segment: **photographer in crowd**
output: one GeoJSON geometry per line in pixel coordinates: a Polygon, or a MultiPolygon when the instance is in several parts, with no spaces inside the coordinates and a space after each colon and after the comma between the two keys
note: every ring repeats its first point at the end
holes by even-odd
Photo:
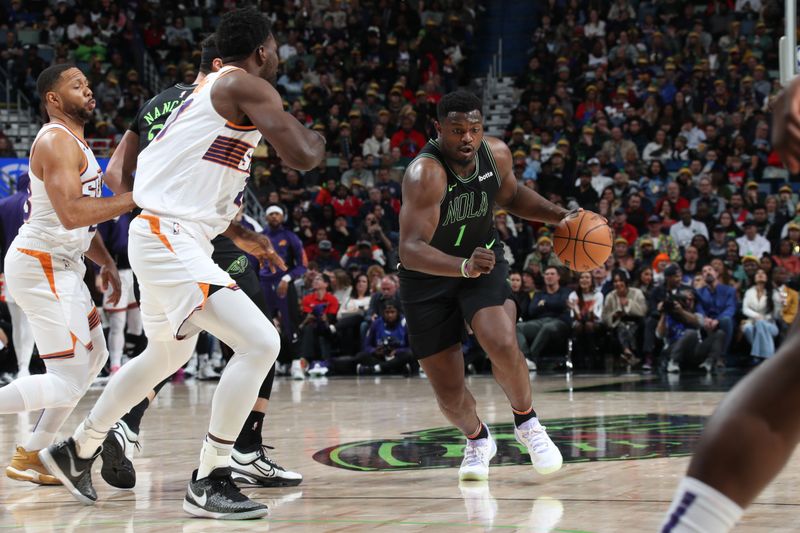
{"type": "Polygon", "coordinates": [[[703,316],[697,313],[696,302],[696,297],[693,290],[686,288],[675,294],[670,294],[667,299],[658,304],[659,320],[656,329],[656,336],[665,342],[665,359],[667,363],[667,372],[674,373],[680,372],[681,365],[692,365],[702,360],[699,366],[709,372],[718,365],[722,365],[722,352],[725,340],[725,333],[722,329],[705,330],[702,324],[703,316]]]}
{"type": "Polygon", "coordinates": [[[382,315],[375,319],[368,332],[364,343],[363,350],[354,356],[343,356],[334,358],[332,364],[334,372],[338,374],[346,374],[355,372],[360,375],[367,374],[404,374],[409,375],[415,372],[417,363],[409,346],[407,326],[405,320],[401,314],[396,299],[385,299],[383,307],[382,315]]]}

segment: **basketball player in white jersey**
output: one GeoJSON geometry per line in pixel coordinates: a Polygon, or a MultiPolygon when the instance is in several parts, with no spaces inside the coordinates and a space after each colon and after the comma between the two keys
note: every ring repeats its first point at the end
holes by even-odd
{"type": "Polygon", "coordinates": [[[211,239],[221,233],[231,237],[237,246],[275,267],[286,267],[266,237],[231,223],[239,207],[249,173],[252,152],[263,134],[287,165],[300,170],[313,169],[324,157],[324,138],[284,111],[280,96],[267,79],[274,79],[278,63],[275,43],[268,20],[257,10],[251,8],[225,13],[217,30],[217,43],[225,68],[207,76],[180,108],[176,109],[154,141],[139,155],[133,194],[143,213],[131,223],[129,239],[130,261],[141,286],[141,310],[149,347],[114,376],[85,421],[77,429],[73,438],[40,452],[43,463],[81,501],[90,505],[97,499],[91,480],[91,466],[110,427],[164,378],[176,371],[190,358],[196,333],[203,328],[233,348],[235,353],[226,368],[213,399],[209,431],[203,443],[199,468],[193,473],[182,507],[194,516],[222,519],[261,518],[268,508],[242,495],[231,479],[230,458],[232,447],[247,415],[241,404],[255,401],[260,386],[279,352],[279,335],[264,313],[232,283],[231,277],[213,262],[211,239]]]}
{"type": "MultiPolygon", "coordinates": [[[[800,439],[800,316],[793,323],[783,344],[776,354],[753,371],[729,392],[707,424],[688,468],[687,474],[680,483],[661,528],[661,533],[726,533],[733,529],[745,509],[783,468],[792,455],[800,439]]],[[[772,136],[773,146],[792,175],[800,174],[800,75],[772,103],[772,136]]]]}
{"type": "Polygon", "coordinates": [[[70,65],[57,65],[44,69],[37,81],[37,88],[50,120],[38,133],[31,147],[29,199],[25,207],[25,222],[10,245],[5,260],[5,274],[9,292],[28,317],[39,352],[47,368],[47,374],[23,377],[0,389],[0,414],[45,409],[29,440],[18,449],[6,474],[16,479],[49,484],[58,483],[39,463],[37,451],[51,444],[57,432],[105,362],[108,355],[99,317],[83,279],[85,274],[84,255],[100,266],[103,282],[119,292],[120,283],[116,267],[95,228],[97,224],[131,210],[135,205],[130,193],[101,199],[102,171],[83,138],[84,123],[90,118],[95,104],[87,79],[80,70],[70,65]]]}

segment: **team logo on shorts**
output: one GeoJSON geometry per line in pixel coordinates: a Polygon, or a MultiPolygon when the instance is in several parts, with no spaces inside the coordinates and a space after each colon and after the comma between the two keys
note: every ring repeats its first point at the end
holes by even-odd
{"type": "Polygon", "coordinates": [[[229,266],[226,271],[227,272],[232,275],[239,275],[245,272],[249,265],[249,261],[245,255],[241,255],[233,262],[229,266]]]}
{"type": "MultiPolygon", "coordinates": [[[[649,413],[645,414],[555,419],[543,421],[548,433],[561,452],[565,463],[622,460],[630,460],[686,456],[690,454],[704,426],[707,417],[692,415],[670,415],[649,413]]],[[[409,432],[402,438],[391,440],[370,440],[345,443],[318,451],[312,456],[316,461],[329,466],[358,471],[395,471],[460,467],[464,450],[464,436],[456,429],[449,427],[409,432]]],[[[514,440],[513,423],[488,425],[498,447],[497,454],[491,465],[530,465],[530,460],[526,448],[514,440]]]]}

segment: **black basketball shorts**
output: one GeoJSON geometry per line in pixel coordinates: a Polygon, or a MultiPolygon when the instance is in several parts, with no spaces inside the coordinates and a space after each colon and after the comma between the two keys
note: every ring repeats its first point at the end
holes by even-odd
{"type": "Polygon", "coordinates": [[[409,332],[409,339],[412,350],[417,359],[428,357],[463,341],[466,337],[465,321],[470,324],[475,314],[483,308],[501,306],[511,297],[511,289],[507,280],[509,269],[508,262],[503,261],[496,263],[491,273],[470,279],[424,275],[416,272],[401,269],[399,273],[400,281],[399,293],[409,332]]]}

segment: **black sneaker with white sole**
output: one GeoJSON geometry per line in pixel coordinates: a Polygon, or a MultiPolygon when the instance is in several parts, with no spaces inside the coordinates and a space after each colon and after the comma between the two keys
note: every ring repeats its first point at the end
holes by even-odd
{"type": "Polygon", "coordinates": [[[263,444],[248,450],[239,450],[234,447],[231,457],[232,476],[235,482],[260,487],[280,487],[297,486],[302,482],[303,476],[299,473],[287,470],[276,463],[268,456],[266,450],[273,448],[263,444]]]}
{"type": "Polygon", "coordinates": [[[239,520],[260,518],[268,514],[268,509],[265,505],[251,500],[245,496],[233,482],[230,468],[217,468],[212,471],[208,477],[198,480],[196,469],[192,475],[192,479],[188,486],[183,505],[184,511],[198,517],[225,520],[239,520]]]}
{"type": "Polygon", "coordinates": [[[74,440],[71,438],[39,451],[39,458],[52,475],[59,479],[62,483],[78,501],[87,505],[93,505],[97,499],[97,495],[93,487],[91,475],[92,464],[100,454],[102,448],[98,448],[91,458],[83,459],[78,456],[74,440]]]}

